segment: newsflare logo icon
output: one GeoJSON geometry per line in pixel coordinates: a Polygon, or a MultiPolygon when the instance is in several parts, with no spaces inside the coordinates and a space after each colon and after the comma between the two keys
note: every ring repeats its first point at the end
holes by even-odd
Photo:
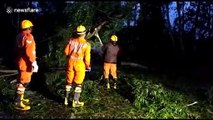
{"type": "Polygon", "coordinates": [[[29,8],[31,7],[23,8],[13,8],[9,6],[6,8],[6,12],[9,14],[14,13],[38,13],[39,11],[39,9],[37,8],[29,8]]]}
{"type": "Polygon", "coordinates": [[[12,7],[7,7],[6,10],[7,13],[9,14],[13,12],[13,11],[12,7]]]}

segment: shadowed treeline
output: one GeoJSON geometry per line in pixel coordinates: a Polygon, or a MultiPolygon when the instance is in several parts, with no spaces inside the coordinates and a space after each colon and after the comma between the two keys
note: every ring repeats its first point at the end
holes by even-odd
{"type": "MultiPolygon", "coordinates": [[[[154,69],[154,73],[159,74],[168,74],[168,76],[173,75],[172,77],[176,78],[180,75],[187,77],[189,82],[192,81],[195,83],[210,83],[212,79],[212,60],[211,56],[212,46],[212,39],[213,35],[212,26],[213,23],[212,18],[213,15],[212,8],[213,3],[209,1],[172,1],[142,1],[126,2],[127,5],[122,7],[119,2],[93,2],[79,2],[75,4],[69,3],[69,4],[63,1],[39,1],[39,7],[43,10],[39,13],[34,14],[28,13],[10,13],[5,12],[8,6],[14,7],[34,7],[31,1],[9,1],[1,1],[1,25],[3,29],[0,44],[0,50],[1,64],[3,64],[10,68],[15,69],[15,59],[16,55],[15,42],[15,38],[19,30],[19,22],[24,19],[29,19],[35,24],[33,34],[37,43],[37,53],[39,63],[43,62],[42,56],[55,55],[55,51],[61,54],[56,56],[51,62],[57,62],[61,57],[64,41],[72,35],[73,28],[78,24],[83,23],[90,28],[94,25],[107,20],[107,24],[103,26],[99,33],[100,36],[105,43],[109,33],[116,33],[119,39],[118,43],[122,49],[122,55],[119,61],[134,62],[154,69]],[[176,14],[173,25],[170,24],[170,14],[176,14]],[[131,8],[137,8],[136,5],[140,5],[140,11],[131,8]],[[121,22],[126,22],[126,26],[122,26],[121,22]],[[177,12],[175,13],[168,12],[172,10],[177,12]],[[89,5],[91,9],[84,7],[89,5]],[[113,3],[117,8],[111,6],[113,3]],[[135,19],[138,14],[139,18],[135,19]],[[133,21],[133,25],[129,24],[133,21]],[[87,10],[81,9],[79,8],[84,8],[87,10]]],[[[92,60],[97,60],[97,63],[101,63],[101,57],[92,52],[92,60]]],[[[99,46],[95,38],[93,37],[89,40],[93,46],[99,46]]],[[[61,63],[63,65],[63,59],[61,63]]]]}

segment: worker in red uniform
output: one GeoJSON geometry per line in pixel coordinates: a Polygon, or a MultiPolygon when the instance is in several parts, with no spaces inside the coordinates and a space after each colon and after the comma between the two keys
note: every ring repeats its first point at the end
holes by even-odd
{"type": "Polygon", "coordinates": [[[16,38],[17,42],[17,50],[18,54],[17,59],[18,73],[19,71],[18,80],[16,94],[15,104],[15,108],[19,110],[28,110],[32,108],[28,105],[24,104],[24,102],[27,103],[29,103],[29,99],[24,99],[24,96],[25,90],[28,84],[30,83],[33,72],[38,72],[38,67],[36,59],[36,44],[33,35],[31,34],[33,25],[31,21],[27,20],[23,20],[21,23],[21,31],[17,36],[16,38]]]}
{"type": "Polygon", "coordinates": [[[67,105],[68,105],[69,94],[70,94],[72,86],[73,85],[75,86],[74,95],[74,97],[72,103],[72,107],[80,107],[84,106],[84,102],[81,102],[79,101],[80,95],[82,91],[82,84],[84,80],[85,76],[85,70],[91,71],[90,60],[91,56],[90,51],[91,53],[91,45],[87,41],[85,38],[86,34],[86,29],[83,25],[79,25],[76,30],[77,34],[77,37],[73,38],[70,39],[68,44],[65,47],[64,52],[68,59],[67,63],[66,76],[67,74],[66,81],[66,87],[65,85],[66,90],[65,95],[65,99],[64,104],[67,105]]]}
{"type": "Polygon", "coordinates": [[[109,42],[103,45],[102,47],[104,59],[103,71],[104,75],[104,79],[106,83],[107,89],[110,89],[109,76],[110,75],[112,75],[114,84],[113,87],[115,89],[117,89],[117,58],[120,53],[120,48],[117,43],[118,39],[119,38],[115,35],[112,35],[110,38],[109,42]]]}

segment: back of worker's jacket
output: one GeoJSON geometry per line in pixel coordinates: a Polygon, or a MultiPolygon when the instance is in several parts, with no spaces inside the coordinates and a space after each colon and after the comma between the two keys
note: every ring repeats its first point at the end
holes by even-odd
{"type": "Polygon", "coordinates": [[[67,44],[64,50],[65,55],[69,57],[70,60],[75,60],[73,61],[77,60],[80,61],[78,60],[82,61],[80,60],[84,61],[85,64],[88,68],[90,65],[90,55],[91,47],[89,43],[83,38],[72,38],[71,40],[70,38],[69,44],[67,44]]]}
{"type": "Polygon", "coordinates": [[[104,59],[104,62],[109,63],[117,63],[117,57],[119,53],[120,49],[118,45],[116,45],[118,44],[114,45],[110,42],[106,43],[102,48],[103,52],[104,57],[103,55],[104,59]]]}
{"type": "Polygon", "coordinates": [[[32,72],[32,64],[36,59],[36,45],[34,39],[32,35],[29,31],[22,31],[22,32],[18,34],[16,38],[17,42],[18,58],[17,57],[18,66],[19,70],[30,72],[32,72]]]}

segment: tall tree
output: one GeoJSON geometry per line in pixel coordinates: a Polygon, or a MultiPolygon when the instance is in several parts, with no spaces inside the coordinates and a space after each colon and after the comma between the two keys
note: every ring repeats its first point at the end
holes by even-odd
{"type": "Polygon", "coordinates": [[[183,15],[184,13],[183,6],[183,2],[179,1],[177,3],[178,16],[179,18],[178,17],[179,23],[178,21],[179,25],[178,23],[179,28],[178,26],[179,35],[178,38],[179,36],[180,48],[182,54],[184,54],[185,50],[184,52],[185,47],[184,49],[183,35],[183,30],[184,30],[183,26],[184,22],[183,24],[183,17],[184,19],[183,15]],[[182,16],[181,14],[182,12],[182,16]]]}

